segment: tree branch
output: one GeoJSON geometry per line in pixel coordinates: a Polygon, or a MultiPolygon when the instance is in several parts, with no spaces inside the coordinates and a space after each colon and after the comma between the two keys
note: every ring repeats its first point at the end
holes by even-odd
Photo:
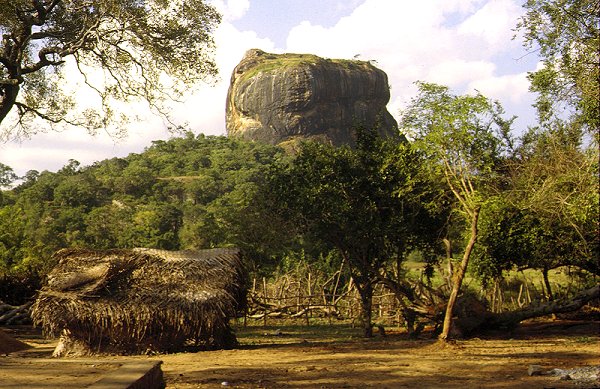
{"type": "Polygon", "coordinates": [[[21,82],[17,79],[10,78],[8,79],[0,79],[0,85],[14,86],[19,84],[21,82]]]}
{"type": "Polygon", "coordinates": [[[40,70],[45,67],[50,66],[55,66],[65,63],[60,52],[60,48],[56,47],[47,47],[40,50],[38,56],[39,54],[40,61],[29,66],[26,66],[21,69],[21,74],[26,75],[40,70]],[[62,59],[58,60],[47,59],[51,55],[57,55],[62,59]]]}

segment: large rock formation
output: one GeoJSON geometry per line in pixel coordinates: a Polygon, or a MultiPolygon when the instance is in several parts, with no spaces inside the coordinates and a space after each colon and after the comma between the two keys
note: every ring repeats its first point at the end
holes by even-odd
{"type": "Polygon", "coordinates": [[[397,124],[386,108],[390,95],[386,73],[365,61],[323,59],[314,55],[296,54],[272,54],[254,49],[249,50],[233,72],[227,98],[226,117],[228,135],[275,144],[298,138],[316,138],[338,145],[353,142],[354,130],[360,127],[375,129],[383,136],[396,136],[397,124]]]}

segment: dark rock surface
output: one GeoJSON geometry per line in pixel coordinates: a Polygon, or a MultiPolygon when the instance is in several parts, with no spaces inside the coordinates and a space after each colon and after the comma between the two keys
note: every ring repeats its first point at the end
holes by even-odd
{"type": "Polygon", "coordinates": [[[383,136],[397,136],[397,124],[386,108],[390,95],[387,74],[366,61],[324,59],[310,54],[271,54],[254,49],[249,50],[233,72],[227,98],[226,117],[228,135],[275,144],[302,138],[315,138],[337,145],[353,143],[354,130],[359,127],[375,129],[383,136]]]}

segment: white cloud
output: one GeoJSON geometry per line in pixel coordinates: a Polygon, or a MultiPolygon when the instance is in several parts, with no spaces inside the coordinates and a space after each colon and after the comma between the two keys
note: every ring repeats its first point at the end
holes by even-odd
{"type": "Polygon", "coordinates": [[[477,79],[469,83],[468,89],[476,90],[487,96],[493,96],[497,99],[510,103],[517,104],[522,103],[528,98],[529,92],[529,83],[526,72],[517,74],[477,79]]]}
{"type": "Polygon", "coordinates": [[[459,35],[470,35],[475,37],[480,43],[484,43],[486,48],[492,52],[505,50],[510,47],[520,43],[512,41],[513,31],[516,25],[518,18],[521,14],[521,8],[514,1],[508,0],[490,0],[481,8],[462,23],[458,28],[459,35]]]}
{"type": "Polygon", "coordinates": [[[450,87],[459,87],[465,83],[475,79],[487,79],[492,78],[496,67],[493,63],[486,61],[468,61],[461,59],[453,59],[441,62],[430,67],[429,71],[425,78],[428,81],[446,85],[450,87]]]}
{"type": "Polygon", "coordinates": [[[496,61],[507,56],[518,58],[522,53],[520,43],[512,40],[513,30],[521,13],[519,2],[515,0],[439,0],[403,1],[366,0],[363,4],[357,7],[352,14],[339,20],[333,27],[327,28],[304,21],[292,29],[287,40],[287,51],[298,52],[309,52],[328,57],[352,58],[356,53],[364,60],[376,60],[379,67],[387,72],[392,90],[392,97],[388,109],[396,117],[400,108],[405,105],[416,92],[414,82],[418,80],[438,83],[450,86],[455,93],[471,93],[476,86],[491,95],[487,97],[503,100],[520,101],[527,92],[522,70],[500,74],[496,61]]]}
{"type": "Polygon", "coordinates": [[[211,2],[223,16],[223,20],[227,22],[233,21],[239,19],[245,15],[248,10],[250,6],[250,0],[212,0],[211,2]]]}

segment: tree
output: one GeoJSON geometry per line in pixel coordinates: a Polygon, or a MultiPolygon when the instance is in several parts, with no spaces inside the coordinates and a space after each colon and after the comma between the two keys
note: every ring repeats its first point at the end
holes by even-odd
{"type": "MultiPolygon", "coordinates": [[[[516,243],[512,245],[514,250],[522,250],[522,259],[515,258],[511,260],[521,266],[541,269],[547,281],[547,270],[560,266],[576,266],[593,274],[599,274],[598,259],[600,252],[599,209],[598,148],[584,143],[576,124],[558,122],[546,129],[533,128],[523,136],[522,142],[516,150],[515,156],[507,162],[507,189],[505,199],[507,212],[502,211],[496,220],[509,221],[508,225],[523,231],[533,242],[524,246],[516,243]]],[[[487,242],[490,247],[494,247],[495,242],[487,242]]],[[[546,288],[550,291],[548,281],[546,288]]]]}
{"type": "Polygon", "coordinates": [[[555,112],[562,112],[557,107],[560,103],[575,109],[575,121],[586,127],[590,133],[597,135],[600,125],[600,103],[598,98],[600,78],[600,56],[599,52],[600,42],[600,0],[528,0],[524,5],[526,12],[516,28],[524,34],[524,45],[530,49],[538,49],[544,65],[540,70],[530,73],[531,90],[540,93],[536,103],[542,123],[550,119],[555,112]]]}
{"type": "Polygon", "coordinates": [[[305,241],[320,242],[324,249],[336,249],[349,267],[352,278],[361,298],[361,314],[366,338],[372,335],[371,309],[373,288],[376,283],[381,281],[382,271],[386,264],[397,259],[400,263],[404,255],[424,241],[419,239],[420,234],[427,227],[432,233],[440,228],[435,225],[423,198],[428,189],[428,185],[420,180],[421,158],[406,142],[380,139],[373,131],[358,131],[355,149],[345,146],[339,148],[318,143],[303,143],[293,162],[279,167],[274,171],[263,195],[271,200],[271,211],[279,213],[281,218],[297,225],[297,232],[305,241]]]}
{"type": "Polygon", "coordinates": [[[5,206],[0,209],[0,274],[5,274],[9,272],[14,265],[20,263],[22,256],[21,250],[24,239],[24,216],[21,210],[14,206],[5,206]]]}
{"type": "Polygon", "coordinates": [[[170,250],[178,250],[180,247],[178,232],[181,226],[182,212],[173,205],[167,204],[149,204],[137,207],[123,233],[124,247],[141,247],[156,248],[170,250]]]}
{"type": "Polygon", "coordinates": [[[143,197],[149,197],[154,194],[153,189],[157,180],[156,173],[152,168],[148,160],[139,158],[141,159],[132,159],[127,166],[121,170],[120,175],[113,180],[113,190],[118,193],[140,199],[143,197]]]}
{"type": "Polygon", "coordinates": [[[132,229],[132,225],[131,221],[134,210],[122,203],[116,201],[116,204],[111,203],[103,206],[94,208],[84,217],[85,227],[85,239],[87,246],[96,249],[131,248],[129,240],[128,231],[132,229]]]}
{"type": "MultiPolygon", "coordinates": [[[[526,187],[531,195],[523,199],[522,206],[530,208],[541,218],[553,224],[561,224],[564,237],[571,237],[569,246],[571,249],[570,258],[563,262],[583,268],[595,274],[599,274],[598,259],[600,255],[600,227],[598,223],[600,202],[599,163],[599,150],[597,144],[587,144],[583,138],[571,136],[568,123],[566,128],[558,128],[538,134],[532,154],[524,156],[511,181],[517,194],[526,187]]],[[[555,229],[555,234],[559,234],[559,230],[555,229]]],[[[566,241],[562,241],[561,245],[565,245],[566,241]]],[[[578,136],[580,131],[574,131],[578,136]]],[[[559,236],[558,241],[563,239],[559,236]]]]}
{"type": "Polygon", "coordinates": [[[10,186],[18,177],[14,172],[14,170],[10,167],[4,164],[0,163],[0,188],[10,186]]]}
{"type": "Polygon", "coordinates": [[[481,208],[486,202],[486,190],[490,182],[497,178],[495,167],[505,145],[503,140],[507,140],[512,120],[501,119],[502,110],[499,104],[491,101],[479,93],[473,96],[468,95],[458,96],[451,94],[447,87],[429,83],[418,82],[419,93],[402,113],[400,128],[405,130],[407,136],[415,139],[415,145],[429,156],[430,166],[432,175],[442,177],[457,203],[457,209],[465,219],[469,227],[468,240],[464,249],[462,259],[454,273],[452,288],[447,305],[440,339],[445,340],[449,337],[454,308],[470,258],[478,236],[478,222],[481,208]]]}
{"type": "MultiPolygon", "coordinates": [[[[528,75],[531,82],[530,90],[539,94],[536,103],[540,123],[526,132],[513,158],[508,162],[509,186],[506,208],[508,212],[496,215],[498,220],[512,229],[524,231],[525,237],[514,236],[511,256],[520,253],[521,259],[512,258],[510,263],[542,269],[548,295],[552,297],[547,275],[549,268],[572,264],[597,275],[600,249],[598,223],[598,136],[600,128],[600,103],[598,97],[600,90],[600,0],[528,0],[524,5],[526,12],[516,28],[523,33],[525,47],[539,51],[544,67],[528,75]]],[[[492,261],[507,259],[505,250],[499,250],[497,242],[486,239],[485,247],[500,256],[492,261]]]]}
{"type": "Polygon", "coordinates": [[[507,198],[499,198],[490,203],[481,214],[478,244],[474,252],[474,261],[477,274],[486,282],[490,279],[499,280],[504,272],[516,268],[520,270],[529,269],[537,269],[541,270],[548,300],[553,300],[553,295],[548,276],[549,271],[558,267],[573,264],[577,258],[574,251],[574,247],[578,239],[570,228],[556,219],[540,217],[536,212],[530,209],[521,209],[512,204],[507,198]]]}
{"type": "Polygon", "coordinates": [[[15,111],[15,123],[4,127],[0,134],[4,138],[29,134],[38,127],[32,124],[34,118],[44,119],[52,125],[67,124],[82,126],[92,131],[124,118],[117,118],[112,101],[145,100],[152,109],[169,118],[163,103],[167,98],[179,98],[191,84],[216,74],[216,67],[212,60],[213,42],[211,34],[221,17],[216,10],[204,0],[167,1],[157,0],[0,0],[0,123],[6,124],[11,111],[15,111]],[[100,109],[70,112],[76,102],[63,92],[66,80],[71,75],[60,73],[68,60],[72,60],[87,86],[97,93],[100,99],[100,109]]]}
{"type": "Polygon", "coordinates": [[[90,209],[96,206],[104,200],[102,197],[102,191],[99,184],[92,175],[84,172],[63,178],[59,184],[54,189],[54,202],[62,207],[76,207],[81,206],[85,209],[90,209]]]}
{"type": "Polygon", "coordinates": [[[0,164],[0,206],[2,206],[4,202],[4,195],[2,191],[2,187],[9,187],[18,177],[14,172],[14,170],[10,167],[1,163],[0,164]]]}

